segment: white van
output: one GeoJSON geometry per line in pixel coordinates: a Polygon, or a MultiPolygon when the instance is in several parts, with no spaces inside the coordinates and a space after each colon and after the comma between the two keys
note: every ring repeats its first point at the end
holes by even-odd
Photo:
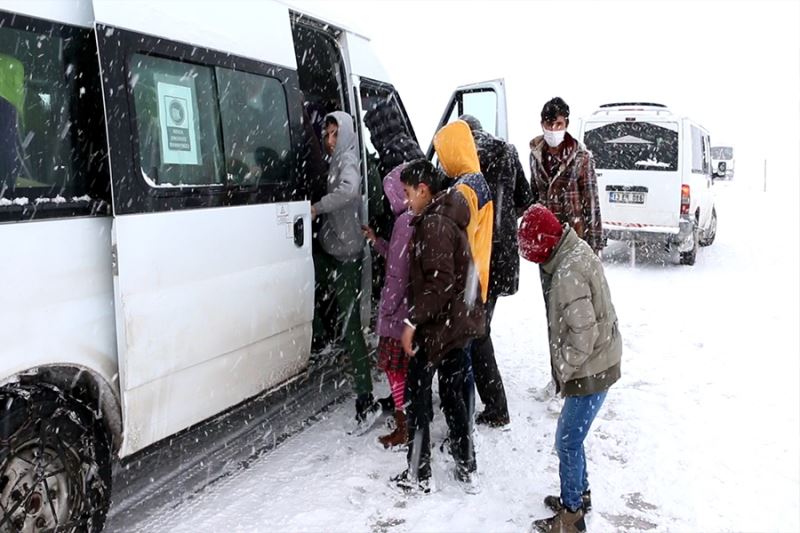
{"type": "Polygon", "coordinates": [[[662,242],[679,251],[681,264],[694,264],[699,246],[710,245],[715,239],[717,219],[714,203],[709,134],[703,127],[690,119],[676,116],[665,105],[650,103],[617,103],[603,105],[581,123],[580,137],[594,157],[604,234],[610,239],[638,242],[662,242]]]}
{"type": "MultiPolygon", "coordinates": [[[[319,153],[318,119],[338,108],[356,117],[364,182],[364,217],[369,217],[366,185],[374,150],[360,118],[377,101],[392,101],[405,118],[402,102],[366,38],[335,23],[317,19],[276,1],[188,2],[93,0],[0,1],[0,307],[0,530],[101,530],[107,508],[112,457],[126,457],[249,398],[284,385],[304,373],[309,365],[315,287],[309,199],[313,194],[312,154],[319,153]]],[[[502,84],[469,87],[493,94],[495,126],[506,125],[502,84]]],[[[456,91],[460,112],[487,113],[485,98],[474,111],[456,91]]],[[[369,254],[365,254],[365,293],[370,290],[369,254]]],[[[369,298],[364,298],[364,324],[369,323],[369,298]]]]}

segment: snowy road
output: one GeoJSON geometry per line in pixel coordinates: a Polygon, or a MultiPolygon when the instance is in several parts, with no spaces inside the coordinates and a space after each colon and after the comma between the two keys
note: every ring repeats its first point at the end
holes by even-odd
{"type": "MultiPolygon", "coordinates": [[[[612,389],[586,444],[595,507],[588,520],[589,531],[800,531],[800,384],[798,230],[796,195],[766,194],[724,182],[716,187],[719,230],[715,245],[701,250],[694,268],[666,263],[663,254],[637,253],[637,265],[631,265],[629,248],[616,242],[606,252],[605,263],[625,345],[622,380],[612,389]]],[[[547,515],[541,498],[558,490],[557,460],[552,450],[556,416],[536,394],[549,378],[543,306],[536,267],[527,263],[523,268],[520,294],[499,301],[493,329],[499,364],[504,377],[513,421],[508,431],[479,429],[476,444],[482,490],[479,495],[465,495],[451,479],[449,457],[434,450],[435,493],[410,499],[393,492],[386,479],[404,468],[404,454],[383,451],[375,442],[377,430],[363,437],[348,436],[344,431],[353,413],[349,399],[323,414],[314,424],[244,466],[231,466],[217,482],[191,494],[171,494],[145,512],[110,521],[111,531],[174,532],[339,531],[526,531],[533,518],[547,515]]],[[[436,444],[444,438],[444,418],[438,410],[431,433],[436,444]]]]}

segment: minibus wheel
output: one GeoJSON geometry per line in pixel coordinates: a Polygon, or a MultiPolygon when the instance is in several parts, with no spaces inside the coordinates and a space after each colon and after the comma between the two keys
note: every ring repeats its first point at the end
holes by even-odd
{"type": "Polygon", "coordinates": [[[102,530],[109,503],[111,480],[111,457],[109,436],[95,414],[87,406],[52,386],[13,384],[0,390],[0,505],[0,533],[50,530],[62,532],[98,532],[102,530]]]}
{"type": "Polygon", "coordinates": [[[699,230],[696,225],[692,234],[692,247],[690,251],[680,253],[680,265],[695,265],[698,247],[699,230]]]}
{"type": "Polygon", "coordinates": [[[710,246],[714,242],[716,234],[717,226],[717,217],[716,213],[715,208],[712,208],[711,220],[709,221],[709,225],[708,229],[704,231],[704,236],[699,242],[700,246],[710,246]]]}

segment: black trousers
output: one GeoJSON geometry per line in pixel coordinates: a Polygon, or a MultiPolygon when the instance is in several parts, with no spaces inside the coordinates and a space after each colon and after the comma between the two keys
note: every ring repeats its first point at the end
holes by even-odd
{"type": "Polygon", "coordinates": [[[419,479],[429,478],[431,474],[430,461],[430,432],[429,427],[432,408],[432,386],[433,374],[438,370],[440,400],[450,435],[450,449],[458,468],[471,472],[476,471],[476,460],[469,425],[468,413],[463,394],[465,371],[463,363],[464,353],[463,349],[453,350],[446,354],[437,368],[430,365],[426,354],[420,349],[415,356],[410,359],[407,378],[407,393],[410,404],[407,410],[409,447],[407,456],[410,473],[417,475],[419,479]]]}
{"type": "Polygon", "coordinates": [[[480,398],[485,406],[485,411],[489,417],[508,417],[508,405],[503,383],[496,361],[491,335],[491,323],[497,300],[496,296],[490,296],[485,304],[486,328],[486,336],[474,340],[471,347],[472,364],[476,387],[480,398]]]}

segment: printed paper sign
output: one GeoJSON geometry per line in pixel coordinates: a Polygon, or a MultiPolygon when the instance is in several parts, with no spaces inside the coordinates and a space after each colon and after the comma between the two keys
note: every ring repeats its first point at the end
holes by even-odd
{"type": "Polygon", "coordinates": [[[162,148],[162,162],[167,164],[200,165],[200,155],[195,126],[193,88],[185,86],[162,82],[157,82],[157,92],[159,104],[159,118],[161,130],[162,148]]]}

